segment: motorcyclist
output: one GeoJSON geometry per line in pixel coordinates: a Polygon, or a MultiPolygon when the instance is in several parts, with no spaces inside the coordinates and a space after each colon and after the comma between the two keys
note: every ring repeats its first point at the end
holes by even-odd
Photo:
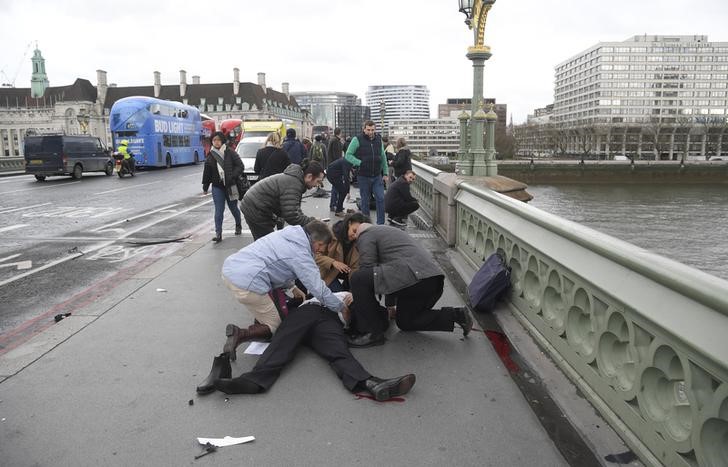
{"type": "Polygon", "coordinates": [[[128,149],[128,140],[122,140],[117,150],[117,152],[123,156],[123,161],[122,163],[126,165],[126,167],[130,174],[133,174],[135,171],[135,162],[134,155],[128,149]]]}

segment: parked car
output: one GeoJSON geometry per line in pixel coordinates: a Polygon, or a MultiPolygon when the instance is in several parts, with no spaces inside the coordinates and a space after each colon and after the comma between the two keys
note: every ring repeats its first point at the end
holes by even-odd
{"type": "Polygon", "coordinates": [[[257,151],[263,147],[267,137],[265,136],[254,136],[250,137],[243,137],[237,147],[236,151],[240,157],[244,165],[245,170],[244,171],[249,181],[253,183],[257,180],[259,175],[255,173],[254,169],[257,151]]]}
{"type": "Polygon", "coordinates": [[[66,135],[27,136],[24,143],[24,154],[26,165],[26,173],[33,174],[38,181],[43,181],[47,176],[60,175],[70,175],[75,179],[80,179],[84,172],[103,172],[108,176],[113,174],[114,165],[111,153],[98,138],[90,135],[70,136],[66,135]]]}
{"type": "Polygon", "coordinates": [[[713,156],[709,158],[709,161],[728,161],[728,156],[713,156]]]}

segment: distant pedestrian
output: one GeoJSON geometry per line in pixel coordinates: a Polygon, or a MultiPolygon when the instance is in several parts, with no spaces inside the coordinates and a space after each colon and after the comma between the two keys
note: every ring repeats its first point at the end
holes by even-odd
{"type": "Polygon", "coordinates": [[[291,225],[305,225],[315,218],[304,215],[301,209],[301,201],[303,193],[309,189],[319,186],[324,176],[324,171],[320,164],[306,160],[301,165],[291,164],[280,174],[272,175],[254,184],[247,192],[241,203],[241,209],[255,241],[260,238],[274,231],[277,220],[281,218],[291,225]]]}
{"type": "Polygon", "coordinates": [[[300,164],[307,154],[306,150],[302,143],[296,138],[296,130],[290,127],[286,132],[286,137],[282,144],[282,148],[287,152],[291,163],[296,164],[300,164]]]}
{"type": "Polygon", "coordinates": [[[343,217],[344,213],[343,207],[344,199],[348,196],[350,188],[350,177],[351,165],[345,158],[339,158],[332,162],[327,168],[326,173],[326,177],[332,186],[330,196],[330,210],[336,216],[343,217]]]}
{"type": "Polygon", "coordinates": [[[327,151],[329,160],[329,164],[330,163],[342,157],[343,153],[342,149],[341,132],[341,128],[335,128],[333,136],[329,140],[327,151]]]}
{"type": "Polygon", "coordinates": [[[281,148],[281,140],[279,132],[272,132],[268,134],[264,147],[257,151],[254,169],[255,173],[259,175],[259,181],[271,175],[282,173],[291,162],[287,152],[281,148]]]}
{"type": "Polygon", "coordinates": [[[376,202],[377,218],[377,224],[384,224],[385,218],[384,195],[384,187],[388,174],[388,166],[383,144],[380,135],[375,132],[375,123],[368,119],[364,122],[362,134],[353,137],[344,157],[355,167],[359,168],[357,176],[361,200],[360,209],[364,215],[369,216],[369,204],[372,193],[376,202]]]}
{"type": "Polygon", "coordinates": [[[216,243],[222,241],[222,227],[225,205],[226,203],[236,222],[235,235],[241,235],[242,231],[241,217],[237,202],[240,196],[236,181],[244,173],[244,166],[238,154],[224,144],[226,137],[222,132],[215,132],[212,138],[212,147],[205,161],[202,180],[203,191],[206,195],[211,184],[215,211],[214,217],[215,229],[215,236],[212,240],[216,243]]]}
{"type": "Polygon", "coordinates": [[[320,163],[324,167],[328,166],[327,159],[326,148],[323,142],[323,135],[317,134],[314,139],[315,140],[309,152],[311,161],[315,161],[320,163]]]}
{"type": "Polygon", "coordinates": [[[388,161],[391,161],[394,157],[395,153],[396,153],[394,145],[389,141],[389,137],[387,136],[383,136],[382,139],[383,144],[385,148],[385,153],[388,161]]]}
{"type": "Polygon", "coordinates": [[[407,145],[405,138],[401,137],[397,139],[396,146],[396,154],[392,161],[392,166],[394,170],[394,178],[396,179],[404,175],[407,170],[412,170],[412,164],[411,160],[412,154],[407,145]]]}
{"type": "Polygon", "coordinates": [[[416,175],[412,170],[408,170],[392,184],[388,189],[385,196],[385,209],[389,217],[390,224],[403,229],[407,223],[407,216],[415,211],[419,208],[419,202],[411,195],[410,185],[416,180],[416,175]]]}
{"type": "Polygon", "coordinates": [[[311,140],[307,137],[304,137],[302,141],[302,143],[306,151],[307,156],[309,153],[310,155],[310,151],[312,144],[311,140]]]}

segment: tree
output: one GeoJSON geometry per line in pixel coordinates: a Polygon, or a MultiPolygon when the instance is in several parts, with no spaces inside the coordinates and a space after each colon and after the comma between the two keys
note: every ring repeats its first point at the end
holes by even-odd
{"type": "Polygon", "coordinates": [[[652,151],[655,157],[655,160],[660,160],[662,153],[669,149],[664,141],[666,133],[671,129],[671,125],[664,122],[664,120],[659,117],[651,118],[650,122],[643,126],[642,131],[643,135],[647,136],[648,140],[652,145],[652,151]]]}

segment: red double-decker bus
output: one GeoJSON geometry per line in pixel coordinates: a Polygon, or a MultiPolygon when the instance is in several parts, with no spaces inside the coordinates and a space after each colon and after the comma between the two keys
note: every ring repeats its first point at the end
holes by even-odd
{"type": "Polygon", "coordinates": [[[215,120],[208,116],[200,113],[202,130],[201,139],[205,154],[206,155],[210,152],[211,146],[211,138],[212,134],[216,131],[216,125],[215,120]]]}
{"type": "Polygon", "coordinates": [[[220,124],[220,131],[222,131],[227,138],[226,145],[232,149],[236,149],[243,135],[242,120],[240,119],[225,119],[220,124]]]}

